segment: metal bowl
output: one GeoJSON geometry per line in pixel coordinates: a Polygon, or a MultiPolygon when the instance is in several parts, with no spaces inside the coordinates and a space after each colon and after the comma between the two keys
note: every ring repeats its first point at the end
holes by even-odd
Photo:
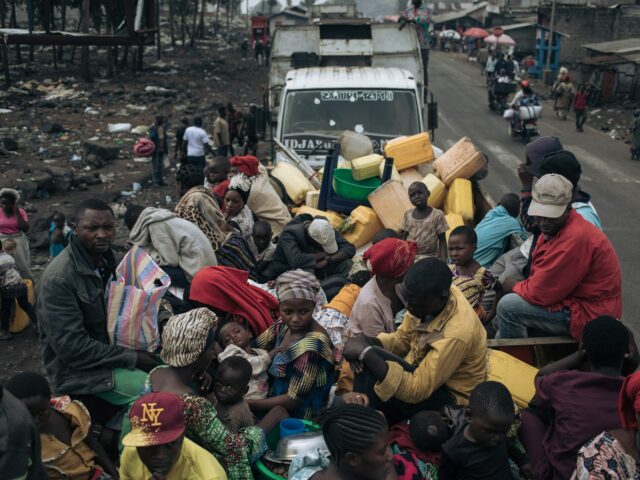
{"type": "Polygon", "coordinates": [[[313,431],[289,436],[279,441],[274,452],[265,453],[265,459],[276,463],[291,462],[294,458],[314,452],[318,450],[328,455],[328,450],[321,431],[313,431]]]}

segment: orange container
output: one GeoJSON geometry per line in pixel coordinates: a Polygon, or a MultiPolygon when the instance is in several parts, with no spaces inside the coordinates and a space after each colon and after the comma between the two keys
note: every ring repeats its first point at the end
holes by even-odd
{"type": "Polygon", "coordinates": [[[385,228],[390,228],[396,231],[400,231],[402,227],[403,218],[405,211],[413,207],[409,199],[407,190],[400,181],[390,180],[382,185],[368,196],[369,202],[385,228]]]}
{"type": "Polygon", "coordinates": [[[392,157],[397,170],[400,171],[435,160],[429,134],[426,132],[407,137],[402,137],[391,140],[385,145],[384,149],[386,157],[392,157]]]}
{"type": "Polygon", "coordinates": [[[435,161],[433,165],[434,173],[449,187],[455,178],[459,178],[468,179],[480,170],[486,166],[487,160],[485,156],[475,147],[468,137],[464,137],[454,145],[435,161]]]}
{"type": "MultiPolygon", "coordinates": [[[[28,317],[27,313],[23,311],[14,299],[15,305],[15,309],[14,314],[10,321],[10,325],[9,330],[12,333],[18,333],[24,330],[28,326],[30,322],[30,318],[28,317]]],[[[35,304],[35,298],[33,286],[33,282],[28,279],[23,280],[28,290],[28,300],[31,304],[35,304]]]]}
{"type": "Polygon", "coordinates": [[[343,222],[343,218],[337,213],[330,211],[324,211],[317,209],[304,205],[300,206],[293,209],[293,210],[296,215],[299,215],[304,213],[312,215],[314,217],[318,216],[322,216],[328,219],[334,229],[339,228],[343,222]]]}
{"type": "Polygon", "coordinates": [[[343,233],[344,239],[358,248],[367,244],[372,240],[376,233],[382,230],[384,227],[380,219],[373,209],[365,206],[358,206],[350,213],[350,220],[353,226],[348,232],[343,233]]]}

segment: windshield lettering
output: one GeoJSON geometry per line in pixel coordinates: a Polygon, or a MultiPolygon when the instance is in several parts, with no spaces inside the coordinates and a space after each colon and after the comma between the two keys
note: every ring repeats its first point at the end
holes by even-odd
{"type": "Polygon", "coordinates": [[[370,101],[387,102],[392,102],[394,98],[394,92],[389,90],[330,90],[320,92],[321,101],[344,102],[370,101]]]}

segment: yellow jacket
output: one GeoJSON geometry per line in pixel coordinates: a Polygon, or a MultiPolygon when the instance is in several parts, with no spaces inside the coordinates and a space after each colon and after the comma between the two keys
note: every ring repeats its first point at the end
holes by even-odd
{"type": "Polygon", "coordinates": [[[487,371],[487,349],[486,332],[473,309],[462,293],[452,285],[448,302],[444,310],[430,322],[426,324],[407,312],[401,326],[393,333],[382,333],[377,336],[386,350],[404,358],[407,362],[418,367],[413,373],[405,372],[399,364],[394,362],[387,362],[389,368],[386,377],[375,385],[375,392],[382,401],[386,401],[393,397],[409,403],[418,403],[430,397],[441,385],[446,384],[457,404],[466,405],[470,394],[474,387],[486,379],[487,371]]]}

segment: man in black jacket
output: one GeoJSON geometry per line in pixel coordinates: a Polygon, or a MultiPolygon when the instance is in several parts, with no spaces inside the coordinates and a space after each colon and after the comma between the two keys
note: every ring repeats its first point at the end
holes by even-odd
{"type": "Polygon", "coordinates": [[[355,247],[344,239],[340,233],[336,232],[326,218],[320,217],[310,220],[302,216],[297,216],[284,229],[279,238],[272,262],[263,274],[266,280],[272,280],[288,270],[301,269],[314,273],[321,280],[336,274],[346,276],[351,268],[351,260],[356,252],[355,247]]]}

